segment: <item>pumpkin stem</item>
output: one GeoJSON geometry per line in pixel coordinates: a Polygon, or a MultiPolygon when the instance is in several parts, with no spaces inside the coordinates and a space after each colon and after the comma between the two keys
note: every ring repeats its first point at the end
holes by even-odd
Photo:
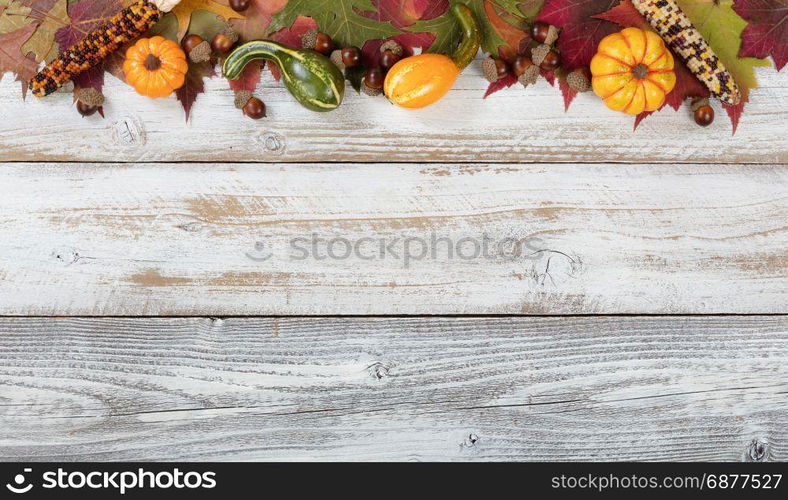
{"type": "Polygon", "coordinates": [[[161,67],[161,62],[159,58],[152,54],[149,54],[144,62],[144,66],[147,70],[151,71],[155,71],[161,67]]]}
{"type": "Polygon", "coordinates": [[[635,78],[640,79],[644,79],[648,76],[649,70],[648,66],[642,63],[633,67],[632,72],[635,78]]]}

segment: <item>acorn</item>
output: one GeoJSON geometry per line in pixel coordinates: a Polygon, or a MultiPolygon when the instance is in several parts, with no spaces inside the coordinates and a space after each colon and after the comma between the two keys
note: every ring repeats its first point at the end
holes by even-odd
{"type": "Polygon", "coordinates": [[[568,86],[578,93],[588,92],[591,88],[591,75],[589,69],[584,67],[577,68],[568,74],[566,78],[568,86]]]}
{"type": "Polygon", "coordinates": [[[515,76],[519,78],[529,67],[533,66],[532,60],[528,56],[522,55],[517,56],[512,64],[512,70],[515,76]]]}
{"type": "Polygon", "coordinates": [[[383,69],[387,71],[393,67],[402,57],[391,50],[387,50],[383,52],[380,58],[380,64],[383,69]]]}
{"type": "Polygon", "coordinates": [[[187,55],[197,46],[204,41],[202,37],[196,34],[190,34],[185,36],[181,43],[182,48],[187,55]]]}
{"type": "Polygon", "coordinates": [[[352,68],[357,67],[360,63],[361,65],[362,53],[360,48],[353,46],[352,46],[341,49],[341,56],[343,63],[346,68],[352,68]]]}
{"type": "Polygon", "coordinates": [[[536,22],[532,24],[531,34],[531,38],[541,44],[552,45],[557,41],[559,33],[558,28],[543,22],[536,22]]]}
{"type": "Polygon", "coordinates": [[[246,104],[243,108],[243,113],[248,117],[257,120],[266,117],[266,107],[264,103],[258,98],[252,97],[246,104]]]}
{"type": "Polygon", "coordinates": [[[331,37],[325,33],[319,32],[316,36],[315,43],[313,49],[318,52],[324,55],[328,56],[333,52],[334,48],[334,43],[331,37]]]}
{"type": "Polygon", "coordinates": [[[542,44],[532,49],[532,62],[544,70],[549,71],[554,70],[560,66],[560,55],[548,45],[542,44]]]}
{"type": "Polygon", "coordinates": [[[229,4],[231,8],[235,11],[240,13],[245,11],[250,7],[251,0],[230,0],[229,4]]]}
{"type": "Polygon", "coordinates": [[[708,98],[694,98],[691,103],[691,107],[693,114],[694,121],[700,126],[705,127],[710,125],[713,123],[715,116],[714,110],[711,106],[708,98]]]}

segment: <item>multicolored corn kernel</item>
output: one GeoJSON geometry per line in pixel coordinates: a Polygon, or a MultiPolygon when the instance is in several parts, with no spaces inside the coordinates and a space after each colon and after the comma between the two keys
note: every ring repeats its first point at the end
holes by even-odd
{"type": "Polygon", "coordinates": [[[698,30],[694,27],[689,19],[674,0],[632,0],[633,4],[665,42],[674,52],[680,56],[690,70],[710,91],[712,95],[727,104],[736,105],[741,101],[741,95],[739,89],[730,73],[716,55],[698,30]]]}
{"type": "Polygon", "coordinates": [[[124,9],[103,25],[90,33],[84,38],[62,53],[34,77],[28,85],[34,96],[41,97],[51,94],[69,82],[77,75],[95,66],[126,43],[146,33],[160,18],[162,13],[156,5],[147,0],[139,0],[138,2],[124,9]]]}

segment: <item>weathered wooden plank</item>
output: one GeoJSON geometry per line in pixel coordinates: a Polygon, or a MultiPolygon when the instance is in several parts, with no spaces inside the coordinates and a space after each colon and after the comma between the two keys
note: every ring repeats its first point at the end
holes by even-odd
{"type": "Polygon", "coordinates": [[[788,317],[720,317],[411,318],[81,319],[0,319],[0,459],[7,460],[619,460],[788,460],[788,317]]]}
{"type": "Polygon", "coordinates": [[[609,111],[592,95],[580,95],[565,114],[562,96],[543,81],[525,91],[519,86],[482,100],[485,83],[478,63],[463,74],[454,90],[439,104],[421,111],[408,111],[395,108],[382,98],[375,99],[349,94],[346,103],[336,112],[322,116],[302,109],[267,72],[259,92],[268,105],[269,117],[259,122],[245,119],[233,105],[233,95],[223,80],[209,81],[207,93],[199,97],[191,122],[185,126],[183,112],[174,98],[152,101],[135,94],[131,88],[108,76],[106,120],[96,116],[84,120],[71,108],[71,94],[58,94],[43,100],[21,100],[18,83],[7,77],[0,84],[0,161],[228,161],[277,162],[348,161],[555,162],[638,162],[788,163],[788,108],[788,79],[769,68],[758,73],[762,87],[754,91],[738,132],[733,138],[725,113],[718,108],[718,119],[710,129],[701,129],[692,122],[688,111],[660,113],[647,119],[636,132],[632,131],[632,118],[609,111]]]}
{"type": "Polygon", "coordinates": [[[205,315],[448,314],[785,313],[788,284],[787,170],[784,166],[614,165],[284,165],[134,164],[114,165],[63,164],[0,164],[0,313],[7,315],[205,315]],[[513,251],[513,240],[520,241],[520,253],[513,251]]]}

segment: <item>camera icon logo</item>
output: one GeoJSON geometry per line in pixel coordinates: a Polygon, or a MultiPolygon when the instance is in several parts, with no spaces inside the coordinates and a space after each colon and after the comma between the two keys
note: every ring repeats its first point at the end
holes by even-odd
{"type": "Polygon", "coordinates": [[[25,485],[26,481],[25,473],[32,473],[32,468],[24,468],[22,473],[15,475],[12,485],[11,483],[6,484],[7,489],[12,492],[16,494],[23,494],[29,492],[33,488],[33,484],[29,484],[25,485]]]}

